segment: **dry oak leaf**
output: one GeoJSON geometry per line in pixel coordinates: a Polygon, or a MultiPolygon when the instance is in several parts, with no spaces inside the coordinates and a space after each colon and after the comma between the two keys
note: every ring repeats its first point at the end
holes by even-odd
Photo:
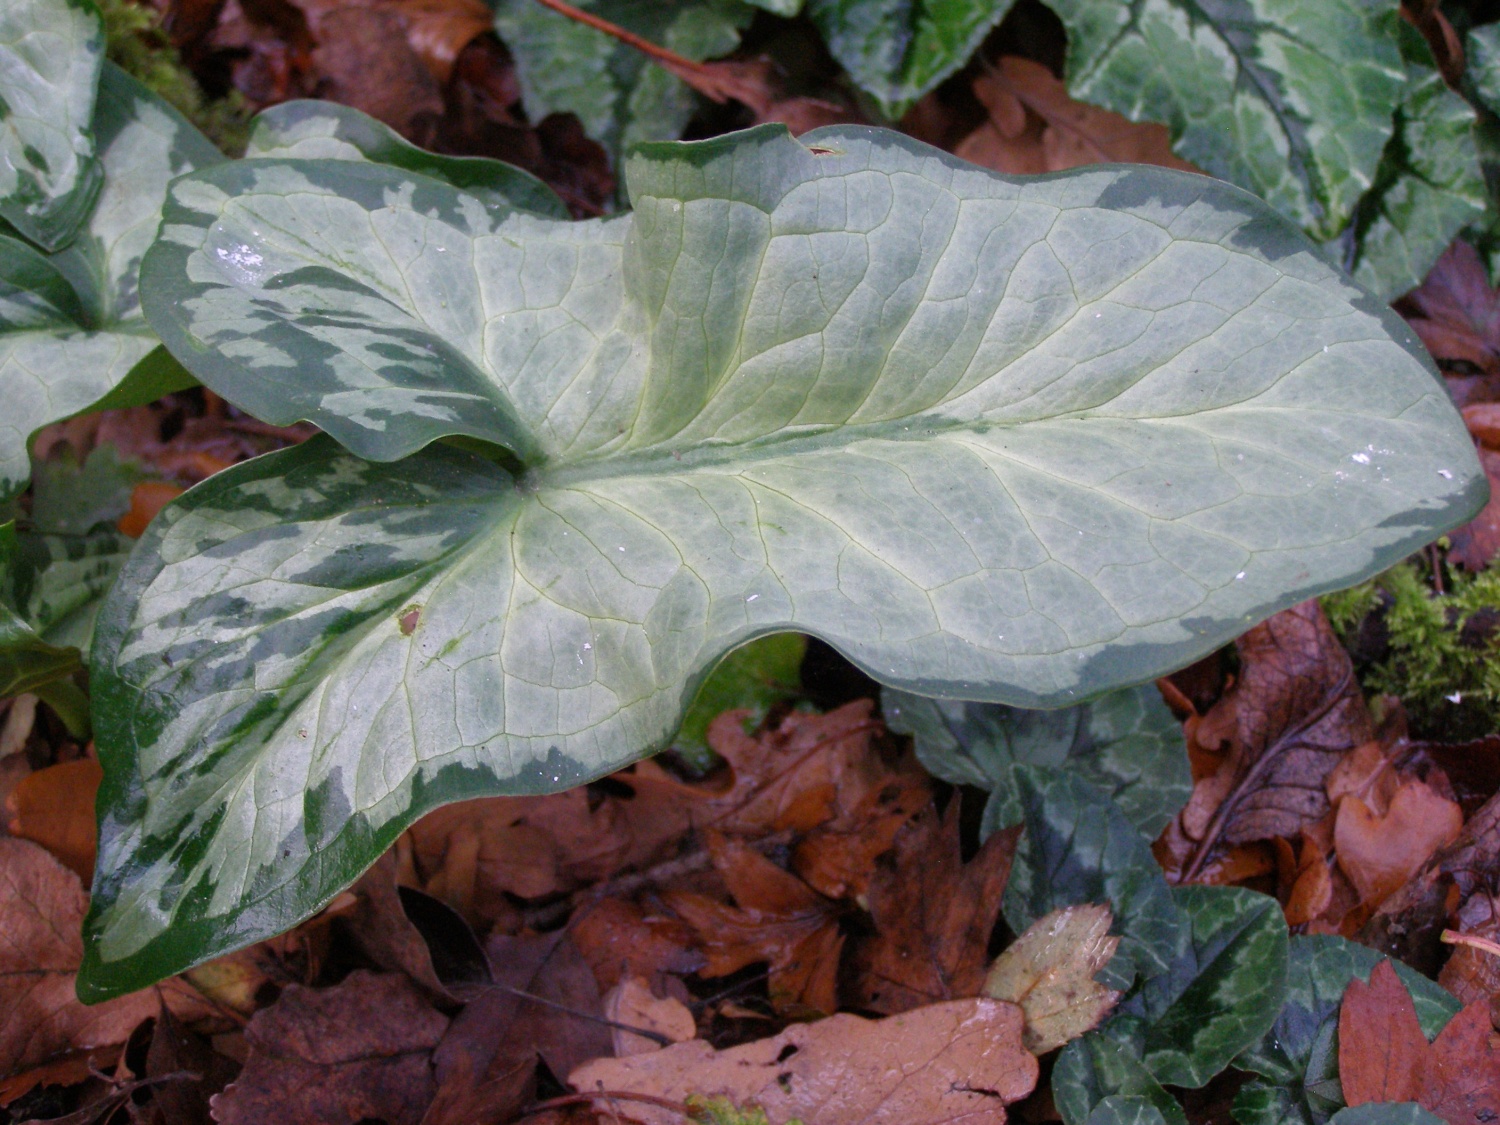
{"type": "MultiPolygon", "coordinates": [[[[843,1013],[817,1022],[794,1025],[776,1036],[719,1052],[700,1039],[632,1058],[595,1060],[568,1075],[576,1090],[647,1094],[679,1102],[694,1094],[763,1108],[771,1125],[780,1125],[797,1118],[820,1125],[1002,1125],[1006,1118],[1004,1107],[1028,1095],[1036,1085],[1037,1059],[1021,1045],[1023,1014],[1015,1004],[981,998],[945,1002],[875,1021],[843,1013]]],[[[632,1101],[629,1114],[644,1125],[681,1125],[680,1114],[632,1101]]],[[[601,1096],[594,1104],[603,1113],[609,1102],[601,1096]]]]}
{"type": "Polygon", "coordinates": [[[962,861],[959,834],[960,801],[954,799],[940,818],[933,805],[901,829],[892,852],[879,863],[869,894],[869,907],[877,933],[860,947],[855,989],[861,1007],[892,1014],[938,1001],[980,995],[987,971],[988,947],[1010,871],[1021,826],[993,834],[967,864],[962,861]]]}
{"type": "Polygon", "coordinates": [[[1465,823],[1459,805],[1417,778],[1402,778],[1385,811],[1375,811],[1365,799],[1351,794],[1339,800],[1333,838],[1339,866],[1359,893],[1363,905],[1378,905],[1406,883],[1438,851],[1456,841],[1465,823]]]}
{"type": "Polygon", "coordinates": [[[1487,1125],[1500,1117],[1500,1052],[1493,1047],[1487,1002],[1470,1003],[1446,1025],[1430,1046],[1422,1034],[1413,1003],[1388,960],[1380,962],[1372,973],[1368,985],[1354,979],[1346,990],[1339,1014],[1339,1076],[1346,1103],[1352,1107],[1373,1102],[1416,1101],[1451,1125],[1487,1125]]]}
{"type": "Polygon", "coordinates": [[[79,876],[87,887],[91,880],[97,841],[94,801],[103,773],[97,761],[91,758],[81,758],[41,769],[28,775],[17,784],[5,802],[9,818],[8,830],[12,836],[31,840],[43,846],[79,876]]]}
{"type": "Polygon", "coordinates": [[[1374,729],[1348,654],[1334,634],[1315,599],[1278,613],[1237,640],[1242,674],[1195,727],[1194,738],[1204,748],[1226,747],[1217,776],[1201,780],[1178,822],[1187,836],[1198,842],[1180,875],[1193,881],[1216,852],[1226,846],[1295,835],[1330,811],[1324,781],[1349,749],[1373,740],[1374,729]],[[1211,808],[1199,797],[1200,790],[1212,794],[1211,808]]]}
{"type": "Polygon", "coordinates": [[[1114,917],[1108,906],[1087,904],[1064,907],[1039,918],[995,960],[984,983],[985,996],[1019,1004],[1025,1016],[1024,1047],[1040,1056],[1094,1029],[1115,1006],[1123,993],[1107,988],[1093,978],[1113,957],[1120,939],[1107,934],[1114,917]]]}
{"type": "Polygon", "coordinates": [[[294,1122],[298,1125],[341,1125],[376,1118],[390,1125],[418,1125],[436,1090],[430,1058],[450,1021],[431,1007],[421,991],[404,976],[358,970],[332,988],[318,990],[290,984],[273,1005],[256,1013],[244,1033],[250,1052],[238,1079],[211,1100],[214,1117],[222,1125],[264,1125],[268,1122],[294,1122]]]}
{"type": "Polygon", "coordinates": [[[652,911],[627,899],[611,897],[586,905],[569,922],[569,932],[602,988],[612,988],[627,975],[638,975],[650,978],[660,973],[685,975],[698,971],[706,964],[703,955],[694,949],[694,931],[679,919],[660,910],[652,911]]]}
{"type": "Polygon", "coordinates": [[[173,977],[154,988],[85,1007],[75,996],[75,978],[83,956],[81,930],[88,900],[77,876],[38,844],[0,836],[0,1077],[35,1067],[65,1053],[123,1043],[136,1026],[159,1011],[158,993],[186,1021],[201,1019],[213,1011],[195,991],[173,977]]]}
{"type": "Polygon", "coordinates": [[[696,1034],[696,1022],[689,1008],[677,998],[654,996],[645,978],[633,976],[624,979],[606,994],[603,1000],[603,1014],[618,1025],[612,1029],[613,1050],[616,1058],[655,1052],[664,1045],[654,1039],[628,1031],[624,1027],[632,1027],[655,1033],[677,1043],[693,1039],[696,1034]]]}
{"type": "Polygon", "coordinates": [[[770,963],[769,992],[778,1013],[831,1013],[836,1009],[839,960],[844,941],[838,926],[839,908],[793,874],[777,866],[747,843],[712,831],[706,835],[713,861],[737,905],[733,906],[697,892],[670,889],[661,895],[663,903],[696,932],[696,946],[707,959],[701,974],[712,977],[727,975],[756,962],[770,963]]]}
{"type": "Polygon", "coordinates": [[[1487,375],[1500,374],[1500,294],[1491,288],[1477,250],[1465,242],[1455,241],[1445,250],[1420,287],[1403,297],[1397,306],[1440,366],[1446,370],[1461,364],[1487,375]]]}
{"type": "Polygon", "coordinates": [[[1199,169],[1171,153],[1169,130],[1162,124],[1132,122],[1108,110],[1071,99],[1064,84],[1046,66],[1029,59],[1007,55],[973,79],[972,92],[988,111],[991,119],[959,143],[955,151],[961,158],[1012,174],[1052,172],[1100,162],[1148,163],[1189,171],[1199,169]]]}

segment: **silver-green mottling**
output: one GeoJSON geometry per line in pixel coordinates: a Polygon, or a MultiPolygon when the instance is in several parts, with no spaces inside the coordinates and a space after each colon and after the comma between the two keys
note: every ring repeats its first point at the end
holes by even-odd
{"type": "Polygon", "coordinates": [[[51,251],[67,244],[87,215],[102,181],[91,126],[105,43],[101,19],[91,0],[6,0],[0,7],[0,215],[26,236],[51,251]]]}
{"type": "Polygon", "coordinates": [[[870,129],[820,130],[801,139],[772,126],[705,143],[642,146],[628,167],[633,214],[573,224],[495,208],[423,174],[345,160],[247,160],[178,179],[143,270],[148,316],[179,360],[219,393],[269,421],[313,420],[354,454],[323,441],[222,473],[164,511],[104,611],[93,657],[105,773],[100,859],[82,988],[104,996],[285,928],[326,902],[423,809],[470,794],[559,788],[606,772],[668,741],[705,670],[734,645],[779,630],[820,634],[874,676],[906,690],[1038,707],[1076,702],[1180,666],[1278,608],[1367,574],[1468,517],[1485,488],[1461,421],[1407,330],[1256,199],[1228,185],[1164,170],[1103,168],[1017,181],[978,170],[901,136],[870,129]],[[492,460],[431,443],[458,435],[501,446],[492,460]]]}

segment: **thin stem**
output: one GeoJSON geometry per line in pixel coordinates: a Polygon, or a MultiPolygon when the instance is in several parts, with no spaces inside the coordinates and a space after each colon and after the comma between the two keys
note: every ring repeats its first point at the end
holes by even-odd
{"type": "Polygon", "coordinates": [[[1464,934],[1444,928],[1440,936],[1443,943],[1468,946],[1500,958],[1500,943],[1476,935],[1464,934]]]}

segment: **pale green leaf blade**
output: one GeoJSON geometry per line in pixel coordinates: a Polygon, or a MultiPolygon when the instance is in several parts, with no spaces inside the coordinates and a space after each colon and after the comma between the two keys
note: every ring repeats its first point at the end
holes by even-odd
{"type": "Polygon", "coordinates": [[[1144,0],[1131,4],[1102,4],[1089,0],[1057,0],[1052,5],[1070,33],[1067,78],[1071,95],[1138,120],[1167,124],[1177,153],[1212,174],[1252,190],[1318,237],[1331,237],[1348,225],[1358,199],[1372,184],[1406,81],[1393,33],[1395,9],[1367,0],[1335,0],[1314,4],[1291,4],[1268,0],[1208,5],[1185,0],[1144,0]]]}
{"type": "Polygon", "coordinates": [[[50,250],[65,246],[89,213],[102,181],[91,126],[105,43],[101,20],[92,0],[9,0],[0,7],[0,215],[27,237],[50,250]]]}
{"type": "MultiPolygon", "coordinates": [[[[1021,762],[1047,767],[1065,768],[1109,793],[1129,820],[1148,840],[1157,837],[1191,795],[1191,780],[1181,728],[1152,685],[1114,691],[1084,705],[1052,711],[1023,710],[1002,705],[925,698],[893,690],[882,693],[882,709],[890,729],[913,735],[917,756],[929,771],[947,781],[997,791],[1010,787],[1010,765],[1021,762]]],[[[1005,799],[998,794],[986,814],[986,832],[996,829],[1005,799]]]]}
{"type": "Polygon", "coordinates": [[[1118,989],[1128,988],[1135,969],[1149,977],[1167,970],[1181,958],[1188,926],[1153,858],[1149,846],[1105,792],[1067,770],[1016,764],[1009,769],[1012,786],[999,819],[1002,827],[1021,822],[1026,826],[1016,851],[1002,906],[1006,923],[1018,934],[1052,910],[1079,903],[1108,904],[1115,918],[1110,932],[1120,934],[1121,944],[1102,981],[1118,989]]]}
{"type": "MultiPolygon", "coordinates": [[[[38,428],[92,407],[118,389],[159,346],[139,305],[138,272],[141,257],[155,236],[168,183],[173,177],[222,158],[178,113],[113,66],[106,64],[100,84],[102,93],[95,122],[104,181],[87,221],[68,248],[45,259],[15,239],[0,239],[0,385],[8,408],[0,422],[0,498],[17,493],[28,478],[27,443],[38,428]]],[[[159,390],[163,382],[150,369],[142,375],[151,390],[159,390]]]]}
{"type": "Polygon", "coordinates": [[[673,749],[685,755],[690,764],[708,766],[715,760],[707,742],[708,727],[717,716],[728,710],[751,709],[753,722],[758,722],[771,705],[794,694],[800,686],[800,670],[806,651],[806,637],[796,633],[778,633],[752,641],[730,652],[713,670],[700,688],[672,742],[673,749]]]}
{"type": "Polygon", "coordinates": [[[351,107],[319,99],[285,102],[262,111],[252,122],[245,159],[291,158],[360,160],[402,168],[438,179],[488,202],[496,210],[519,209],[556,218],[567,218],[567,206],[545,183],[520,168],[493,159],[440,155],[413,145],[383,123],[351,107]]]}
{"type": "Polygon", "coordinates": [[[1147,980],[1140,992],[1121,1005],[1120,1012],[1140,1018],[1145,1025],[1142,1062],[1162,1084],[1194,1088],[1207,1083],[1245,1049],[1259,1041],[1274,1022],[1285,998],[1288,967],[1288,937],[1284,918],[1276,899],[1241,888],[1182,886],[1171,893],[1189,922],[1191,935],[1184,953],[1163,973],[1147,980]]]}
{"type": "Polygon", "coordinates": [[[807,15],[819,28],[834,58],[843,66],[857,85],[874,97],[888,117],[900,117],[915,101],[965,65],[987,35],[1009,11],[1011,0],[808,0],[807,15]]]}
{"type": "MultiPolygon", "coordinates": [[[[704,144],[643,146],[630,166],[634,215],[572,224],[491,209],[434,178],[352,161],[243,161],[176,180],[162,237],[144,261],[148,312],[182,362],[229,398],[274,419],[308,415],[365,456],[408,460],[371,465],[321,442],[221,473],[171,506],[140,545],[103,614],[92,660],[108,783],[86,986],[97,994],[140,983],[292,924],[328,900],[424,809],[462,795],[553,788],[598,775],[667,743],[705,672],[731,647],[786,630],[820,635],[875,677],[906,690],[1033,706],[1073,703],[1186,663],[1275,609],[1379,568],[1471,513],[1485,487],[1461,420],[1403,328],[1255,199],[1202,177],[1110,168],[1012,182],[881,130],[820,130],[806,146],[770,127],[704,144]],[[510,448],[509,467],[429,443],[457,433],[510,448]]],[[[1107,845],[1145,846],[1105,794],[1107,845]]]]}
{"type": "MultiPolygon", "coordinates": [[[[1320,1125],[1342,1104],[1338,1084],[1338,1011],[1344,992],[1353,979],[1365,982],[1382,956],[1375,950],[1338,937],[1305,935],[1290,938],[1286,1000],[1266,1035],[1235,1058],[1234,1066],[1261,1076],[1243,1086],[1236,1096],[1234,1114],[1241,1125],[1278,1125],[1281,1121],[1301,1125],[1320,1125]]],[[[1438,985],[1402,963],[1392,963],[1413,998],[1422,1031],[1431,1040],[1460,1008],[1456,1000],[1438,985]]]]}

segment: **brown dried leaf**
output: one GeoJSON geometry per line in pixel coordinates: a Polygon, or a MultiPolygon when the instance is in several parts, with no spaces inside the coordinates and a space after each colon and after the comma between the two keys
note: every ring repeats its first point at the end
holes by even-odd
{"type": "Polygon", "coordinates": [[[214,1051],[206,1038],[180,1025],[166,1007],[159,1012],[147,1053],[145,1077],[151,1080],[160,1080],[169,1075],[191,1073],[197,1078],[161,1081],[153,1087],[153,1096],[161,1117],[161,1125],[213,1125],[209,1100],[237,1076],[240,1068],[237,1063],[214,1051]]]}
{"type": "Polygon", "coordinates": [[[1340,799],[1335,824],[1334,839],[1339,867],[1353,883],[1364,904],[1377,905],[1406,883],[1437,851],[1457,840],[1465,822],[1457,802],[1447,799],[1417,778],[1403,778],[1384,813],[1375,811],[1366,800],[1352,794],[1340,799]]]}
{"type": "Polygon", "coordinates": [[[1431,1045],[1415,1099],[1450,1125],[1488,1125],[1500,1118],[1500,1051],[1493,1045],[1488,1003],[1476,1002],[1468,1005],[1445,1026],[1431,1045]]]}
{"type": "Polygon", "coordinates": [[[1120,940],[1107,933],[1113,919],[1108,906],[1087,904],[1066,907],[1039,918],[995,960],[984,983],[984,995],[1018,1004],[1025,1015],[1024,1046],[1035,1055],[1043,1055],[1095,1028],[1119,1001],[1122,993],[1099,984],[1093,977],[1111,960],[1120,940]]]}
{"type": "Polygon", "coordinates": [[[1482,444],[1477,451],[1491,489],[1490,496],[1485,505],[1473,520],[1450,533],[1451,547],[1447,557],[1470,572],[1484,569],[1500,550],[1500,452],[1482,444]]]}
{"type": "Polygon", "coordinates": [[[861,1006],[885,1013],[901,1012],[937,1001],[979,995],[985,980],[988,949],[1020,831],[1018,827],[991,836],[967,865],[962,862],[959,837],[959,802],[954,800],[941,818],[932,805],[901,831],[889,860],[878,868],[869,893],[869,908],[878,933],[861,947],[856,992],[861,1006]]]}
{"type": "Polygon", "coordinates": [[[13,836],[31,840],[46,848],[81,878],[86,887],[91,881],[95,856],[97,832],[94,811],[94,799],[102,777],[102,771],[97,761],[91,758],[82,758],[37,770],[23,778],[15,787],[5,802],[9,818],[8,831],[13,836]]]}
{"type": "Polygon", "coordinates": [[[1465,242],[1455,240],[1441,256],[1419,288],[1404,296],[1397,306],[1442,369],[1449,369],[1458,364],[1467,365],[1485,375],[1500,374],[1500,296],[1491,288],[1477,250],[1465,242]]]}
{"type": "MultiPolygon", "coordinates": [[[[652,1032],[674,1042],[686,1042],[696,1036],[696,1022],[689,1008],[676,998],[654,996],[645,978],[632,976],[623,980],[604,997],[603,1006],[604,1015],[616,1023],[652,1032]]],[[[615,1057],[624,1057],[658,1051],[663,1045],[653,1039],[616,1027],[611,1029],[615,1057]]]]}
{"type": "Polygon", "coordinates": [[[403,910],[396,882],[396,861],[393,852],[386,852],[352,889],[360,901],[349,913],[349,933],[362,952],[382,969],[404,973],[438,1005],[456,1004],[456,998],[438,978],[428,944],[403,910]]]}
{"type": "Polygon", "coordinates": [[[1314,599],[1277,614],[1237,640],[1242,674],[1195,728],[1194,739],[1204,748],[1226,747],[1218,775],[1231,779],[1211,813],[1196,808],[1191,832],[1180,816],[1179,825],[1198,844],[1179,875],[1186,880],[1196,879],[1216,851],[1226,846],[1280,837],[1292,837],[1330,811],[1324,781],[1348,750],[1374,739],[1374,730],[1349,658],[1314,599]]]}
{"type": "Polygon", "coordinates": [[[601,987],[612,988],[625,976],[638,975],[650,978],[660,973],[687,974],[698,971],[706,964],[703,955],[693,949],[695,932],[679,919],[622,898],[608,898],[586,906],[570,921],[569,932],[601,987]]]}
{"type": "MultiPolygon", "coordinates": [[[[1492,1025],[1500,1002],[1500,958],[1489,952],[1466,944],[1455,944],[1451,954],[1438,976],[1438,983],[1464,1004],[1480,1001],[1490,1006],[1492,1025]]],[[[1457,911],[1458,931],[1462,935],[1495,941],[1500,938],[1500,898],[1481,890],[1472,895],[1457,911]]]]}
{"type": "Polygon", "coordinates": [[[122,1043],[136,1026],[159,1011],[158,992],[183,1019],[201,1018],[210,1010],[192,990],[174,978],[156,987],[91,1006],[84,1006],[75,995],[75,977],[83,955],[81,928],[88,901],[77,876],[41,847],[29,841],[0,836],[0,1075],[33,1068],[63,1053],[122,1043]]]}
{"type": "Polygon", "coordinates": [[[696,944],[707,960],[702,975],[723,976],[760,961],[770,965],[769,991],[777,1011],[787,1014],[830,1013],[837,1008],[837,974],[843,938],[838,929],[839,909],[796,876],[775,865],[748,844],[715,832],[706,834],[714,862],[737,905],[731,905],[699,893],[682,890],[665,890],[661,900],[696,933],[696,944]]]}
{"type": "Polygon", "coordinates": [[[418,1125],[436,1090],[430,1058],[448,1026],[448,1019],[430,1007],[422,992],[404,976],[359,970],[334,987],[320,990],[290,985],[273,1005],[256,1013],[244,1033],[251,1052],[238,1079],[212,1100],[213,1115],[220,1125],[261,1125],[272,1121],[340,1124],[378,1118],[390,1125],[418,1125]]]}
{"type": "MultiPolygon", "coordinates": [[[[1004,1125],[1006,1106],[1026,1096],[1034,1088],[1038,1071],[1035,1057],[1021,1046],[1022,1016],[1018,1006],[987,998],[945,1002],[874,1022],[844,1013],[815,1023],[794,1025],[775,1037],[718,1052],[700,1039],[634,1058],[597,1060],[569,1074],[569,1082],[578,1090],[647,1094],[680,1103],[693,1094],[761,1107],[774,1125],[798,1118],[821,1125],[1004,1125]]],[[[644,1125],[681,1125],[680,1114],[633,1101],[628,1113],[644,1125]]],[[[594,1105],[603,1114],[609,1102],[601,1097],[594,1105]]]]}
{"type": "Polygon", "coordinates": [[[1415,1100],[1420,1087],[1428,1046],[1419,1024],[1412,999],[1388,960],[1378,963],[1367,983],[1352,979],[1345,992],[1339,1012],[1339,1074],[1346,1104],[1356,1106],[1372,1102],[1405,1102],[1415,1100]]]}

